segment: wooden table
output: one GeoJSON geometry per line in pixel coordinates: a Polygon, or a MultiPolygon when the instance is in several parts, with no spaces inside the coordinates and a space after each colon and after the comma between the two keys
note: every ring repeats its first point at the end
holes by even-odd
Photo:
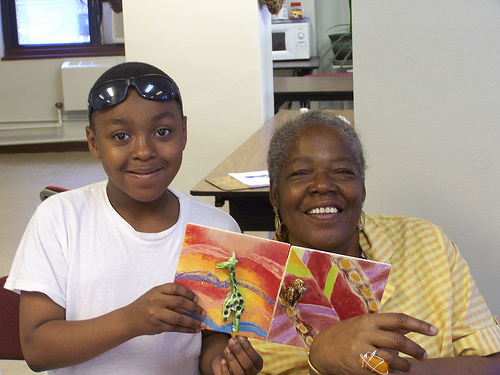
{"type": "MultiPolygon", "coordinates": [[[[269,188],[241,188],[235,180],[228,176],[228,172],[247,172],[267,169],[266,161],[269,142],[275,127],[281,124],[288,119],[299,114],[299,111],[281,110],[272,119],[267,122],[255,133],[213,170],[201,181],[191,189],[190,194],[197,196],[215,196],[215,206],[222,207],[227,200],[229,204],[229,212],[238,223],[242,231],[274,231],[274,213],[269,202],[269,188]],[[235,189],[229,189],[232,185],[235,189]],[[218,186],[226,187],[224,189],[218,186]]],[[[354,115],[353,110],[336,110],[332,112],[343,116],[352,123],[354,115]]]]}
{"type": "Polygon", "coordinates": [[[333,101],[354,100],[353,89],[353,78],[352,73],[341,73],[333,75],[312,75],[300,77],[274,77],[274,101],[275,113],[277,113],[280,107],[287,101],[299,101],[303,102],[310,101],[333,101]]]}
{"type": "Polygon", "coordinates": [[[293,69],[294,71],[293,76],[302,76],[306,75],[311,74],[314,69],[318,69],[320,65],[320,59],[318,56],[314,56],[309,59],[303,60],[291,60],[273,61],[273,70],[280,70],[293,69]]]}

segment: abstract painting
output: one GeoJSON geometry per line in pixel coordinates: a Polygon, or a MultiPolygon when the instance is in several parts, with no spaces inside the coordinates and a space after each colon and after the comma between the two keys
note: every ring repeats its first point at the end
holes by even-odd
{"type": "Polygon", "coordinates": [[[308,347],[318,332],[339,321],[358,315],[377,312],[390,271],[390,265],[378,262],[294,246],[288,244],[243,234],[230,232],[188,223],[185,233],[176,274],[175,282],[185,286],[197,294],[200,299],[199,304],[208,312],[205,321],[210,329],[227,333],[236,332],[240,335],[296,346],[308,347]]]}
{"type": "Polygon", "coordinates": [[[234,251],[237,262],[235,269],[235,284],[245,303],[245,307],[240,319],[238,333],[244,336],[265,339],[270,326],[271,320],[289,252],[289,245],[261,238],[192,224],[188,224],[185,233],[176,273],[175,282],[185,286],[197,294],[200,299],[199,304],[207,311],[207,316],[204,320],[211,330],[226,332],[233,332],[233,320],[223,321],[222,313],[225,300],[232,293],[230,275],[227,268],[218,268],[217,265],[229,261],[234,251]]]}
{"type": "Polygon", "coordinates": [[[391,265],[359,258],[355,258],[321,251],[292,246],[287,264],[285,273],[267,339],[269,341],[297,346],[309,347],[317,333],[337,322],[358,315],[377,312],[390,271],[391,265]],[[305,285],[305,290],[296,303],[292,303],[286,298],[290,293],[298,279],[305,285]]]}

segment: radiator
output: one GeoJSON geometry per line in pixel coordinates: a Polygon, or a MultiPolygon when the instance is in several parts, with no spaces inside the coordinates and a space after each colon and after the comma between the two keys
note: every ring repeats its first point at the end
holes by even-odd
{"type": "Polygon", "coordinates": [[[87,101],[90,88],[101,74],[111,67],[120,63],[124,62],[124,57],[101,57],[103,58],[83,59],[71,59],[63,62],[61,66],[61,70],[63,94],[63,107],[65,111],[78,111],[87,110],[87,101]]]}

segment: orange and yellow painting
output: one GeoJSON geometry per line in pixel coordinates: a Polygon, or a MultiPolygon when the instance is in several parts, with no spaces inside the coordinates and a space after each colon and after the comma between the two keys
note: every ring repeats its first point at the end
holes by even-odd
{"type": "Polygon", "coordinates": [[[353,316],[377,312],[390,271],[390,265],[383,263],[293,246],[288,244],[261,238],[192,224],[187,224],[176,274],[175,282],[184,285],[200,296],[199,304],[208,312],[205,321],[211,330],[226,332],[236,332],[241,335],[296,346],[309,347],[317,333],[330,325],[353,316]]]}
{"type": "Polygon", "coordinates": [[[232,291],[229,270],[225,268],[218,268],[217,265],[229,261],[234,251],[237,263],[234,268],[235,280],[235,286],[242,297],[245,305],[239,323],[238,333],[245,336],[266,339],[289,252],[289,245],[261,238],[192,224],[188,224],[186,229],[176,273],[175,282],[183,285],[195,292],[200,298],[199,304],[206,310],[207,315],[204,320],[211,330],[226,332],[235,332],[232,316],[228,321],[223,321],[222,313],[225,300],[232,291]]]}

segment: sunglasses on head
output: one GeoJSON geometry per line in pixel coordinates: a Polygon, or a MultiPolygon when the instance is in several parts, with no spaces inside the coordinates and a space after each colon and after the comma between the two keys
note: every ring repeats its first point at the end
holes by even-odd
{"type": "Polygon", "coordinates": [[[176,100],[182,106],[181,96],[178,88],[174,81],[167,77],[155,74],[148,74],[137,77],[118,79],[105,82],[94,89],[90,92],[88,103],[89,109],[89,113],[93,110],[101,110],[123,102],[126,97],[129,87],[134,86],[143,98],[151,100],[176,100]]]}

